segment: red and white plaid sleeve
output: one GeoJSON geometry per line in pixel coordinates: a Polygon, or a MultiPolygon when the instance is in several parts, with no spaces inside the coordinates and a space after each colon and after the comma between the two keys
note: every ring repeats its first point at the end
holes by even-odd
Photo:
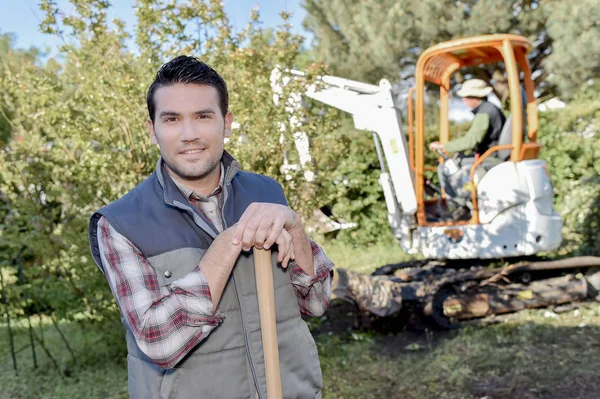
{"type": "Polygon", "coordinates": [[[299,306],[302,313],[312,316],[320,316],[324,313],[328,306],[331,298],[333,271],[334,264],[326,255],[324,251],[314,241],[309,240],[311,245],[315,270],[315,274],[312,277],[305,273],[303,269],[294,262],[290,261],[290,276],[292,284],[296,291],[299,306]]]}
{"type": "Polygon", "coordinates": [[[98,223],[98,242],[105,275],[122,314],[135,338],[140,349],[159,366],[165,368],[172,368],[192,349],[207,336],[224,319],[219,312],[214,313],[208,282],[198,266],[190,273],[166,286],[160,286],[154,269],[148,261],[130,241],[115,230],[104,217],[98,223]]]}

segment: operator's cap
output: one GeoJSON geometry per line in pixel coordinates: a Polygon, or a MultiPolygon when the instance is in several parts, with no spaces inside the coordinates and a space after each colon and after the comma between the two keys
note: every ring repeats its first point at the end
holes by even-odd
{"type": "Polygon", "coordinates": [[[463,97],[476,97],[481,98],[485,97],[493,91],[493,88],[488,86],[486,82],[480,79],[471,79],[464,82],[461,88],[457,93],[458,96],[463,97]]]}

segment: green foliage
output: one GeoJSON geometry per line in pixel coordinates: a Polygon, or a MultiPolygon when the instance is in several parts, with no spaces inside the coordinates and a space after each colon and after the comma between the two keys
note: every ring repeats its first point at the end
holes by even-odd
{"type": "Polygon", "coordinates": [[[555,1],[552,6],[553,12],[549,15],[547,23],[548,34],[556,39],[553,44],[552,54],[547,58],[546,63],[548,69],[553,74],[550,78],[560,89],[565,96],[572,96],[590,79],[600,79],[600,61],[598,55],[600,51],[600,14],[600,2],[593,0],[579,0],[577,6],[561,1],[555,1]]]}
{"type": "Polygon", "coordinates": [[[557,210],[562,216],[564,223],[563,233],[564,239],[561,253],[600,255],[600,237],[598,233],[600,226],[600,141],[598,137],[600,130],[600,101],[574,103],[559,111],[540,113],[539,142],[545,146],[540,156],[548,162],[556,197],[557,210]]]}
{"type": "Polygon", "coordinates": [[[369,0],[365,1],[325,0],[306,0],[303,5],[308,14],[304,22],[306,28],[314,33],[317,56],[342,76],[376,83],[382,77],[397,81],[400,72],[414,65],[421,52],[429,46],[451,39],[469,36],[494,33],[517,33],[529,37],[538,44],[534,56],[534,71],[542,68],[539,61],[546,55],[544,51],[550,47],[551,39],[545,34],[544,27],[547,11],[538,1],[504,0],[479,1],[427,0],[369,0]]]}
{"type": "Polygon", "coordinates": [[[75,354],[76,364],[59,333],[46,318],[34,317],[32,321],[33,333],[35,337],[35,357],[38,365],[35,369],[27,321],[11,325],[15,347],[22,350],[16,354],[19,376],[13,372],[6,325],[0,325],[0,346],[5,359],[0,377],[0,383],[3,389],[2,397],[18,399],[61,398],[99,398],[124,399],[129,398],[127,390],[127,364],[126,360],[127,350],[124,337],[124,328],[120,322],[98,324],[60,323],[61,332],[69,339],[69,344],[75,354]],[[56,364],[49,358],[48,352],[56,364]]]}
{"type": "MultiPolygon", "coordinates": [[[[380,169],[372,134],[365,131],[358,131],[354,129],[350,118],[345,117],[340,128],[331,133],[336,146],[337,160],[331,165],[332,169],[327,183],[330,187],[329,198],[332,212],[334,216],[346,222],[356,223],[358,227],[341,230],[337,234],[336,239],[350,246],[357,247],[362,247],[378,242],[392,242],[393,238],[388,225],[386,207],[382,189],[378,181],[380,169]]],[[[315,153],[314,157],[319,160],[319,154],[315,153]]]]}
{"type": "MultiPolygon", "coordinates": [[[[27,65],[33,68],[40,53],[36,48],[31,48],[27,50],[20,50],[13,49],[14,41],[14,37],[9,34],[0,32],[0,69],[6,69],[14,67],[17,65],[27,65]]],[[[0,103],[0,147],[4,146],[10,138],[9,111],[6,107],[2,107],[1,104],[11,102],[11,98],[9,97],[9,93],[4,93],[0,92],[0,97],[4,97],[0,103]]]]}
{"type": "MultiPolygon", "coordinates": [[[[384,77],[395,81],[407,78],[421,52],[425,49],[440,42],[463,37],[499,33],[515,33],[529,38],[535,47],[529,55],[530,62],[538,90],[542,95],[553,91],[555,84],[566,97],[576,92],[586,80],[600,77],[600,62],[598,58],[600,38],[600,4],[594,0],[580,0],[573,2],[556,1],[490,0],[483,1],[475,0],[464,1],[444,0],[353,0],[306,0],[303,5],[308,14],[304,22],[305,27],[313,33],[316,58],[323,61],[341,76],[374,83],[384,77]]],[[[495,67],[491,65],[477,69],[477,76],[492,82],[499,93],[503,96],[508,87],[494,76],[495,67]]]]}
{"type": "MultiPolygon", "coordinates": [[[[328,178],[327,171],[318,172],[315,183],[307,183],[301,170],[284,174],[280,170],[286,153],[291,164],[298,161],[293,137],[301,127],[289,123],[292,115],[303,120],[302,130],[310,136],[328,131],[328,115],[313,115],[307,110],[274,105],[270,77],[275,65],[283,69],[294,67],[303,38],[291,33],[286,14],[282,14],[282,25],[271,32],[261,30],[258,12],[253,10],[250,23],[240,31],[233,30],[219,0],[195,0],[184,3],[156,0],[139,0],[136,7],[137,21],[135,34],[136,50],[124,46],[129,36],[121,20],[106,21],[107,1],[71,0],[75,12],[65,17],[55,1],[43,0],[40,6],[45,16],[41,26],[44,32],[61,36],[64,44],[60,50],[61,63],[51,62],[41,65],[28,57],[27,62],[7,44],[0,71],[0,106],[10,124],[10,136],[0,152],[0,268],[6,276],[7,292],[13,314],[47,313],[66,320],[115,318],[117,309],[103,277],[91,259],[87,237],[88,221],[93,211],[122,196],[152,172],[159,154],[150,143],[145,125],[147,117],[145,98],[147,88],[160,65],[180,53],[194,55],[208,62],[223,75],[230,88],[230,106],[239,125],[227,147],[246,169],[270,175],[283,183],[291,206],[304,213],[317,207],[328,178]],[[198,23],[207,29],[201,37],[187,28],[198,23]]],[[[319,68],[311,67],[307,82],[293,81],[282,89],[280,99],[288,99],[292,91],[302,91],[319,68]]],[[[315,146],[324,162],[336,162],[329,139],[317,139],[315,146]]],[[[309,163],[306,168],[317,172],[317,165],[309,163]]]]}

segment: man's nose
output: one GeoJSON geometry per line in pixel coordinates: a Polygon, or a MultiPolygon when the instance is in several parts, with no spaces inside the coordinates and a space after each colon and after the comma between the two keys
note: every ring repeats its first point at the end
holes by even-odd
{"type": "Polygon", "coordinates": [[[182,125],[182,130],[180,136],[180,140],[186,142],[198,140],[200,137],[200,131],[197,126],[194,126],[193,122],[189,120],[185,120],[182,125]]]}

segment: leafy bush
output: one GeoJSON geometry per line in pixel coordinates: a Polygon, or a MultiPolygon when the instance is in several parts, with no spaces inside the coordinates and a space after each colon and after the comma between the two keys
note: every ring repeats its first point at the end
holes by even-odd
{"type": "MultiPolygon", "coordinates": [[[[328,115],[314,115],[274,104],[270,78],[272,69],[277,65],[284,69],[293,67],[303,39],[291,33],[284,14],[282,25],[271,33],[261,30],[258,11],[253,11],[249,25],[238,32],[233,29],[219,0],[192,0],[184,4],[151,0],[137,1],[136,51],[124,45],[130,37],[122,21],[106,21],[108,2],[101,0],[71,0],[75,12],[66,17],[51,0],[43,0],[40,5],[46,17],[41,26],[46,33],[59,35],[65,42],[60,51],[61,64],[51,61],[42,66],[33,59],[17,60],[15,52],[7,51],[0,70],[0,107],[9,122],[9,139],[0,152],[0,267],[5,279],[3,287],[15,314],[46,313],[62,319],[115,317],[117,309],[103,276],[94,264],[89,253],[87,226],[92,212],[125,194],[153,171],[159,151],[150,144],[145,125],[147,114],[144,95],[161,63],[183,53],[199,56],[222,74],[231,89],[230,106],[239,125],[227,147],[246,169],[270,175],[283,183],[291,206],[304,213],[316,207],[327,184],[307,184],[301,171],[282,174],[283,155],[287,153],[290,163],[298,162],[293,139],[298,129],[289,122],[292,115],[305,121],[302,127],[310,136],[328,130],[328,115]],[[184,29],[198,23],[206,27],[204,36],[184,29]]],[[[326,138],[315,141],[323,160],[334,160],[337,156],[326,138]]],[[[292,91],[302,91],[310,81],[295,81],[283,88],[281,99],[287,99],[292,91]]],[[[321,71],[316,65],[308,71],[311,76],[321,71]]],[[[317,173],[318,179],[327,179],[327,173],[317,173]]]]}
{"type": "Polygon", "coordinates": [[[574,102],[562,110],[540,113],[539,134],[539,142],[545,146],[540,156],[548,162],[556,197],[556,206],[564,221],[563,235],[564,239],[560,253],[600,255],[600,237],[598,233],[600,226],[600,102],[594,101],[574,102]]]}
{"type": "Polygon", "coordinates": [[[331,197],[332,213],[346,222],[357,223],[356,227],[339,231],[336,236],[337,240],[351,247],[358,247],[380,243],[390,242],[394,240],[387,221],[387,210],[382,189],[378,181],[380,173],[380,167],[372,134],[368,132],[355,130],[350,119],[345,117],[343,127],[334,132],[335,140],[341,147],[336,167],[332,172],[330,184],[332,188],[331,197]]]}

